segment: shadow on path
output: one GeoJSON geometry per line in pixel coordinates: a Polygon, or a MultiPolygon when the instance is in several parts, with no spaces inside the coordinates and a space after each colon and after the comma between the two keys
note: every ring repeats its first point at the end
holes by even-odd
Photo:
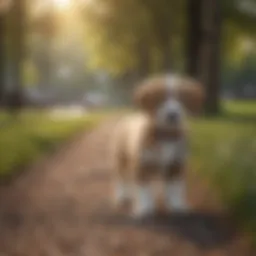
{"type": "Polygon", "coordinates": [[[94,222],[105,225],[120,226],[133,226],[139,228],[149,229],[154,232],[158,232],[168,234],[168,233],[176,235],[189,241],[193,243],[197,246],[207,249],[211,249],[215,247],[219,247],[229,243],[236,235],[236,231],[234,227],[227,218],[215,215],[201,214],[172,214],[169,216],[158,216],[143,218],[145,219],[136,220],[130,217],[121,214],[113,215],[109,210],[108,213],[100,213],[96,214],[90,219],[94,222]]]}

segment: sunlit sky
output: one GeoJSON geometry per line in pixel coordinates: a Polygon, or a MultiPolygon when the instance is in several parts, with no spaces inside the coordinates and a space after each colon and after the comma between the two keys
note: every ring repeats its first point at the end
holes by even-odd
{"type": "Polygon", "coordinates": [[[61,9],[65,9],[69,7],[70,7],[71,1],[73,0],[52,0],[56,6],[57,8],[61,9]]]}
{"type": "MultiPolygon", "coordinates": [[[[33,8],[33,11],[35,15],[49,10],[49,8],[60,11],[60,12],[65,13],[72,9],[72,12],[76,6],[83,6],[97,2],[94,0],[34,0],[35,4],[33,8]]],[[[0,0],[0,4],[1,2],[3,0],[0,0]]]]}

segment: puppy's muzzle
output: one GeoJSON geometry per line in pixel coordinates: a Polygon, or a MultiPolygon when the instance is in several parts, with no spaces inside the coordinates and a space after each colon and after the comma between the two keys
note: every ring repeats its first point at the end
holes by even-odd
{"type": "Polygon", "coordinates": [[[167,123],[171,124],[175,124],[178,123],[180,119],[180,115],[176,112],[169,112],[166,117],[166,119],[167,123]]]}

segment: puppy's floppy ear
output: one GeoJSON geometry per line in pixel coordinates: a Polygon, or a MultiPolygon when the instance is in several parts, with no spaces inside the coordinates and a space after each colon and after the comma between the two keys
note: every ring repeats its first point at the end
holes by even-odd
{"type": "Polygon", "coordinates": [[[134,101],[137,107],[138,107],[142,110],[149,112],[150,112],[154,111],[158,104],[163,98],[165,96],[164,81],[161,77],[153,77],[155,78],[150,78],[143,81],[139,84],[136,87],[134,95],[134,101]]]}
{"type": "Polygon", "coordinates": [[[182,101],[186,108],[189,113],[193,115],[198,115],[202,113],[204,103],[205,99],[205,93],[203,85],[198,81],[192,78],[186,77],[185,77],[181,79],[178,89],[178,93],[181,101],[182,101]]]}
{"type": "Polygon", "coordinates": [[[149,81],[142,81],[142,82],[136,85],[135,88],[136,88],[134,91],[134,102],[137,107],[142,110],[146,110],[150,108],[150,91],[148,87],[149,85],[149,81]]]}

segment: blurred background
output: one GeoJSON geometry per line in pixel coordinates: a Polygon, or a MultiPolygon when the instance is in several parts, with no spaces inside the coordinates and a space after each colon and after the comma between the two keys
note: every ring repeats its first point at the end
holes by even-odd
{"type": "Polygon", "coordinates": [[[195,1],[183,0],[178,3],[174,1],[151,1],[133,0],[129,1],[99,0],[40,0],[21,1],[1,0],[1,106],[20,105],[68,105],[72,104],[85,106],[88,98],[106,105],[128,103],[133,84],[139,79],[156,72],[184,72],[200,79],[205,83],[208,91],[207,112],[212,113],[219,111],[218,98],[235,99],[252,99],[256,98],[255,79],[255,7],[255,2],[251,0],[245,0],[241,2],[233,0],[217,1],[195,1]]]}
{"type": "MultiPolygon", "coordinates": [[[[256,0],[74,0],[0,0],[0,178],[3,183],[20,173],[44,154],[50,152],[82,132],[91,130],[103,120],[117,113],[125,113],[131,109],[132,105],[131,95],[137,81],[155,73],[177,72],[190,75],[203,82],[208,96],[204,108],[205,115],[197,120],[191,120],[192,165],[195,172],[212,184],[222,202],[246,231],[256,234],[256,47],[256,0]]],[[[196,197],[201,197],[205,193],[199,192],[196,197]]],[[[210,196],[204,200],[211,201],[210,196]]]]}

